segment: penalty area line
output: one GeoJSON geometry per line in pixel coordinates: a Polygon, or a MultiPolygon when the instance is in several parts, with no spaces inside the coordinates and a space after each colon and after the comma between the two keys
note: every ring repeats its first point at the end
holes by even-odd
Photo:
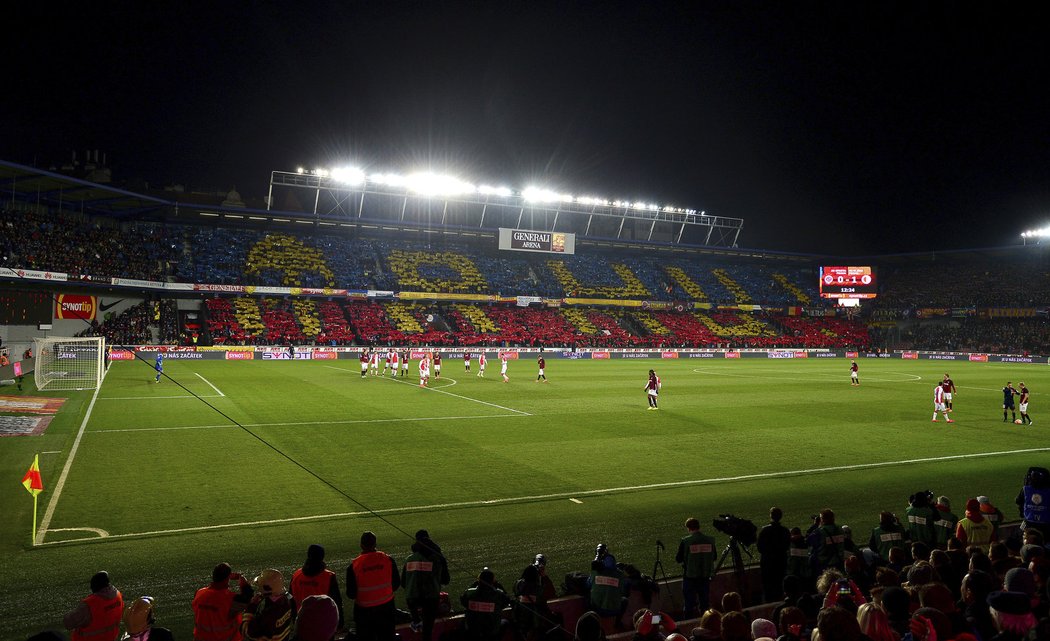
{"type": "Polygon", "coordinates": [[[225,397],[225,394],[218,389],[217,387],[204,377],[198,373],[194,372],[194,374],[209,386],[221,397],[225,397]]]}
{"type": "MultiPolygon", "coordinates": [[[[691,480],[545,494],[404,507],[305,516],[210,525],[132,533],[117,534],[94,539],[75,539],[64,541],[42,542],[38,545],[53,545],[91,543],[104,540],[202,532],[247,527],[253,527],[327,520],[350,517],[369,516],[453,509],[566,499],[578,503],[583,502],[574,497],[610,495],[652,490],[788,477],[809,474],[839,472],[924,463],[953,461],[963,459],[1046,452],[1050,451],[1050,447],[941,456],[828,467],[691,480]]],[[[94,528],[68,528],[68,530],[101,531],[94,528]]]]}
{"type": "MultiPolygon", "coordinates": [[[[331,421],[280,422],[270,423],[242,423],[242,427],[259,427],[318,426],[377,423],[398,422],[410,422],[484,419],[510,417],[520,417],[520,414],[491,414],[489,415],[456,416],[416,417],[373,419],[354,419],[331,421]]],[[[113,433],[212,429],[236,429],[237,425],[229,424],[216,424],[212,425],[186,426],[111,429],[89,430],[92,434],[113,433]]]]}

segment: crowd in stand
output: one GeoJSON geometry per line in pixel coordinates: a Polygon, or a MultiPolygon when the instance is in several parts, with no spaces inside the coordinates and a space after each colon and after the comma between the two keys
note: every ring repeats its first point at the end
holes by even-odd
{"type": "Polygon", "coordinates": [[[1050,325],[1045,318],[1013,319],[987,319],[967,318],[949,322],[929,322],[915,325],[901,333],[902,346],[929,350],[989,353],[1023,353],[1050,354],[1050,325]]]}
{"type": "MultiPolygon", "coordinates": [[[[832,509],[822,509],[806,527],[785,527],[781,509],[771,508],[769,523],[759,529],[752,522],[726,514],[715,521],[716,528],[746,546],[757,544],[763,606],[743,607],[755,594],[734,570],[736,586],[712,600],[711,583],[717,568],[715,539],[701,530],[699,519],[689,518],[674,559],[682,566],[681,610],[676,595],[628,563],[619,562],[605,543],[598,545],[586,579],[566,576],[565,594],[584,596],[587,610],[573,625],[552,604],[557,592],[544,554],[537,554],[508,591],[488,566],[454,598],[443,592],[450,581],[448,559],[426,530],[417,531],[409,555],[401,565],[380,549],[372,531],[361,534],[360,553],[346,569],[344,584],[326,564],[324,547],[310,544],[303,565],[287,575],[279,569],[265,569],[252,581],[221,562],[192,600],[195,639],[206,641],[223,639],[329,641],[352,627],[354,641],[394,641],[397,623],[409,624],[414,640],[433,641],[436,622],[462,606],[463,621],[445,625],[441,638],[474,641],[603,641],[607,636],[634,629],[633,641],[971,641],[1044,641],[1050,637],[1050,549],[1046,545],[1050,516],[1042,498],[1050,489],[1050,470],[1032,467],[1016,500],[1023,523],[1008,536],[1004,513],[986,497],[969,498],[961,515],[956,515],[948,498],[925,490],[912,494],[901,519],[888,510],[872,518],[871,529],[839,525],[832,509]],[[352,615],[344,614],[343,595],[354,601],[352,615]],[[394,600],[400,589],[407,610],[398,610],[394,600]]],[[[129,638],[137,639],[153,625],[152,600],[146,596],[126,604],[104,571],[91,578],[91,594],[64,617],[64,625],[80,639],[116,641],[121,617],[129,638]]],[[[170,632],[154,626],[153,641],[171,639],[170,632]]]]}
{"type": "Polygon", "coordinates": [[[108,345],[130,345],[149,344],[153,342],[153,336],[152,327],[159,326],[160,312],[159,302],[151,301],[143,301],[118,314],[114,314],[101,322],[94,320],[90,321],[90,326],[79,332],[75,335],[89,337],[104,336],[108,345]]]}

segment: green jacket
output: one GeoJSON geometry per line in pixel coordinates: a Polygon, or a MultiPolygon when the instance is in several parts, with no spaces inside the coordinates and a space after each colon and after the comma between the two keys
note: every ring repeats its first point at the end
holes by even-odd
{"type": "Polygon", "coordinates": [[[906,511],[908,526],[908,533],[911,541],[916,541],[925,543],[932,548],[936,542],[936,535],[934,527],[934,522],[939,519],[939,514],[936,508],[930,506],[916,507],[909,507],[906,511]]]}
{"type": "Polygon", "coordinates": [[[820,542],[816,552],[817,561],[822,569],[834,567],[841,568],[844,561],[844,546],[845,536],[840,526],[832,524],[821,526],[818,531],[820,535],[820,542]]]}
{"type": "Polygon", "coordinates": [[[402,569],[401,582],[408,599],[433,600],[438,599],[441,591],[440,576],[441,564],[439,560],[433,560],[420,552],[415,552],[406,559],[402,569]]]}
{"type": "Polygon", "coordinates": [[[460,602],[466,609],[464,620],[467,631],[476,638],[496,638],[500,633],[501,629],[502,611],[510,605],[510,599],[503,591],[488,585],[479,584],[466,590],[461,597],[460,602]]]}
{"type": "Polygon", "coordinates": [[[935,508],[938,518],[934,523],[935,537],[937,548],[945,548],[950,537],[954,536],[959,518],[949,510],[943,510],[935,508]]]}
{"type": "Polygon", "coordinates": [[[622,599],[627,596],[626,576],[616,568],[608,569],[604,568],[600,571],[592,571],[588,582],[590,586],[590,602],[594,608],[605,611],[619,611],[622,599]]]}
{"type": "Polygon", "coordinates": [[[676,556],[676,561],[683,566],[684,578],[706,578],[711,576],[716,558],[714,538],[697,531],[681,539],[676,556]]]}
{"type": "Polygon", "coordinates": [[[877,553],[880,559],[884,561],[889,561],[890,550],[895,547],[901,548],[907,550],[907,533],[902,526],[894,524],[884,529],[881,525],[873,528],[869,542],[869,548],[877,553]]]}

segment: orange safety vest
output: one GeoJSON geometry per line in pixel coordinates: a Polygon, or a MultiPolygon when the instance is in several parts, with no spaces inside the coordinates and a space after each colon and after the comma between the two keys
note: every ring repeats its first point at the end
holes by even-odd
{"type": "Polygon", "coordinates": [[[233,601],[235,594],[224,588],[205,587],[198,590],[192,603],[194,614],[194,623],[193,636],[196,641],[240,641],[241,635],[239,627],[241,619],[240,613],[230,616],[233,601]]]}
{"type": "Polygon", "coordinates": [[[336,575],[331,571],[326,569],[322,570],[319,574],[312,576],[305,575],[301,568],[295,571],[291,580],[290,590],[298,608],[307,597],[314,595],[325,596],[329,594],[332,578],[336,575]]]}
{"type": "Polygon", "coordinates": [[[375,607],[389,602],[394,598],[391,580],[393,569],[393,565],[389,556],[382,552],[377,551],[361,554],[352,561],[352,565],[357,586],[357,595],[355,599],[355,604],[360,607],[375,607]]]}
{"type": "Polygon", "coordinates": [[[91,619],[87,625],[73,630],[71,635],[72,641],[115,641],[119,636],[119,626],[123,613],[123,600],[121,594],[118,590],[114,598],[105,598],[93,593],[82,600],[90,607],[91,619]]]}

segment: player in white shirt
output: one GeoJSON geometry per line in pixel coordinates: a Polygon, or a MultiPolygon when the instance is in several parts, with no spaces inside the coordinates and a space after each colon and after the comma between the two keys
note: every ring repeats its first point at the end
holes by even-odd
{"type": "Polygon", "coordinates": [[[390,369],[390,373],[391,377],[396,377],[398,374],[400,355],[396,350],[392,350],[389,354],[390,369]]]}
{"type": "Polygon", "coordinates": [[[938,411],[943,414],[946,422],[951,423],[955,422],[949,417],[945,401],[945,393],[941,384],[937,384],[934,393],[934,410],[932,422],[937,422],[938,411]]]}
{"type": "Polygon", "coordinates": [[[380,359],[380,355],[378,351],[373,351],[371,357],[371,376],[378,376],[378,367],[380,359]]]}
{"type": "Polygon", "coordinates": [[[465,369],[465,372],[468,373],[470,372],[470,363],[471,357],[469,352],[464,352],[463,357],[465,369]]]}
{"type": "Polygon", "coordinates": [[[487,361],[485,353],[481,352],[478,358],[479,370],[477,376],[480,377],[484,377],[485,370],[487,361]]]}
{"type": "Polygon", "coordinates": [[[506,353],[500,353],[501,369],[501,374],[504,383],[509,382],[509,378],[507,374],[508,368],[508,357],[506,353]]]}
{"type": "Polygon", "coordinates": [[[419,365],[420,384],[419,385],[421,388],[426,386],[428,382],[430,373],[428,355],[424,354],[420,360],[419,365]]]}

